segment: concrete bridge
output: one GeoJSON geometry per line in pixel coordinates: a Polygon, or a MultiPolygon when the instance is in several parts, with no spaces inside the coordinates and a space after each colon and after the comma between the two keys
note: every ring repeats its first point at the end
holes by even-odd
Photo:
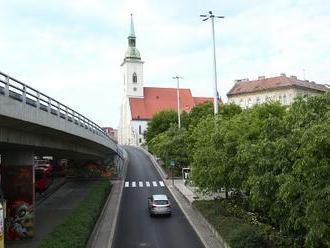
{"type": "Polygon", "coordinates": [[[18,202],[23,202],[32,210],[34,205],[34,172],[33,167],[35,155],[50,155],[56,158],[63,158],[72,159],[77,161],[90,160],[97,160],[105,162],[114,161],[119,162],[123,156],[123,150],[119,145],[102,130],[102,128],[81,114],[56,100],[21,82],[1,72],[0,73],[0,144],[1,166],[1,183],[3,194],[8,201],[9,218],[15,218],[14,205],[18,202]]]}

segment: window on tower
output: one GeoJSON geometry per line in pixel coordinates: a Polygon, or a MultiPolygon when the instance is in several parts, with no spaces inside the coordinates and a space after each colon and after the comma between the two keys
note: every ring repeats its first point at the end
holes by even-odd
{"type": "Polygon", "coordinates": [[[137,83],[137,76],[135,72],[133,74],[133,83],[137,83]]]}

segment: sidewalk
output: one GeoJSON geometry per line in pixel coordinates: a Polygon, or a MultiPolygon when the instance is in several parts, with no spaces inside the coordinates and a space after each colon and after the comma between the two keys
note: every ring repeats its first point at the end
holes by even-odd
{"type": "Polygon", "coordinates": [[[55,192],[62,186],[67,182],[67,179],[63,177],[54,178],[54,179],[52,183],[46,191],[42,194],[36,193],[35,198],[35,203],[37,207],[40,204],[55,192]]]}
{"type": "Polygon", "coordinates": [[[191,186],[187,185],[184,184],[184,180],[181,179],[177,180],[178,179],[174,180],[175,184],[175,186],[180,192],[180,193],[184,195],[187,200],[191,203],[196,200],[213,200],[220,197],[223,198],[225,198],[225,193],[221,193],[215,194],[216,193],[210,194],[206,194],[198,191],[198,188],[196,187],[191,186]]]}

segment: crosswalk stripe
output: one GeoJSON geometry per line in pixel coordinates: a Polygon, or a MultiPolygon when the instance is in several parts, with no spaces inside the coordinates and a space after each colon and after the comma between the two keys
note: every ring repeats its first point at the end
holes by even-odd
{"type": "Polygon", "coordinates": [[[131,187],[136,188],[134,187],[139,187],[141,188],[145,186],[148,187],[158,187],[158,184],[159,184],[160,187],[165,187],[165,183],[162,181],[158,181],[158,183],[157,185],[157,181],[145,181],[145,185],[144,186],[144,181],[125,181],[124,187],[127,188],[127,187],[131,187]]]}

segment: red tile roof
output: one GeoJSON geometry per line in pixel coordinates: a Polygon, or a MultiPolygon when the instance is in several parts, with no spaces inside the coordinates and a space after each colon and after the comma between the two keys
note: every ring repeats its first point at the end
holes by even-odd
{"type": "MultiPolygon", "coordinates": [[[[131,111],[131,115],[133,120],[147,120],[151,119],[154,114],[163,110],[177,110],[177,95],[176,88],[162,88],[148,87],[144,87],[144,98],[129,98],[129,102],[131,111]]],[[[212,101],[212,98],[198,97],[192,97],[190,89],[179,89],[180,97],[180,110],[183,111],[189,112],[194,106],[208,101],[212,101]]]]}
{"type": "Polygon", "coordinates": [[[286,75],[282,75],[277,77],[265,78],[260,79],[251,81],[243,81],[235,83],[235,84],[227,94],[229,96],[240,94],[250,93],[254,92],[270,90],[274,89],[291,87],[295,87],[311,89],[318,91],[325,91],[329,90],[323,85],[314,83],[315,82],[310,82],[306,80],[300,80],[293,76],[289,77],[285,76],[286,75]]]}
{"type": "MultiPolygon", "coordinates": [[[[209,102],[213,102],[213,98],[209,97],[193,97],[193,98],[195,105],[204,104],[202,103],[209,102]]],[[[219,99],[219,102],[221,102],[221,99],[219,99]]]]}

